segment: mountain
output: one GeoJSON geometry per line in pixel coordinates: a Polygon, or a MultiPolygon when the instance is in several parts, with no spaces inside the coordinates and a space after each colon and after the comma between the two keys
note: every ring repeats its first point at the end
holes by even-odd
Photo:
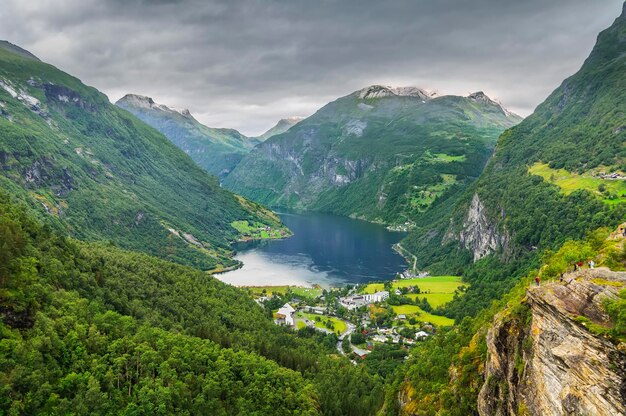
{"type": "Polygon", "coordinates": [[[255,138],[261,142],[266,140],[271,137],[285,132],[305,118],[294,116],[288,118],[282,119],[274,126],[264,133],[255,138]]]}
{"type": "Polygon", "coordinates": [[[253,227],[271,226],[280,233],[281,228],[278,218],[263,208],[220,188],[217,179],[201,169],[186,155],[161,134],[124,110],[110,104],[106,96],[75,78],[7,43],[2,43],[0,49],[0,186],[34,207],[49,224],[83,240],[108,240],[122,247],[146,252],[204,269],[212,269],[235,264],[229,243],[242,237],[232,225],[236,221],[249,221],[253,227]]]}
{"type": "Polygon", "coordinates": [[[465,188],[479,175],[491,153],[497,137],[503,130],[516,124],[521,119],[479,91],[466,97],[450,96],[436,96],[418,88],[394,88],[375,85],[362,89],[328,104],[284,133],[272,137],[253,149],[224,180],[224,186],[255,201],[272,206],[323,211],[404,227],[425,211],[465,188]]]}
{"type": "Polygon", "coordinates": [[[401,414],[478,414],[482,415],[527,414],[622,414],[624,410],[624,357],[626,292],[626,263],[624,233],[626,215],[624,165],[626,130],[626,7],[610,28],[600,33],[591,53],[578,72],[564,81],[529,117],[500,136],[494,154],[480,178],[470,186],[448,216],[426,218],[402,243],[404,248],[417,254],[417,268],[462,273],[467,289],[439,311],[455,318],[459,326],[414,349],[411,362],[405,369],[404,382],[390,406],[398,402],[401,414]],[[598,268],[586,268],[587,260],[593,260],[598,268]],[[573,263],[583,262],[583,269],[574,270],[573,263]]]}
{"type": "Polygon", "coordinates": [[[260,140],[249,138],[232,129],[221,129],[208,127],[200,123],[190,114],[189,110],[175,110],[154,102],[152,98],[133,94],[128,94],[116,102],[116,105],[130,112],[147,124],[153,127],[162,133],[187,154],[202,168],[217,176],[223,176],[229,172],[253,146],[257,144],[260,140]]]}
{"type": "MultiPolygon", "coordinates": [[[[524,121],[503,133],[499,140],[493,157],[478,181],[469,188],[448,217],[429,219],[431,224],[423,223],[402,243],[404,248],[419,255],[418,267],[459,272],[476,261],[477,267],[494,262],[489,268],[502,270],[500,278],[509,283],[494,282],[491,288],[472,284],[470,296],[464,296],[466,302],[475,295],[476,305],[486,306],[491,299],[498,297],[514,284],[516,262],[531,264],[536,255],[547,249],[555,249],[569,239],[579,239],[591,230],[620,223],[626,211],[626,183],[624,176],[626,165],[626,87],[626,15],[622,14],[611,27],[599,34],[596,45],[578,72],[567,79],[524,121]]],[[[489,283],[482,272],[481,283],[489,283]]]]}
{"type": "Polygon", "coordinates": [[[37,61],[41,61],[37,57],[28,51],[16,45],[4,40],[0,40],[0,48],[21,56],[28,59],[32,59],[37,61]]]}

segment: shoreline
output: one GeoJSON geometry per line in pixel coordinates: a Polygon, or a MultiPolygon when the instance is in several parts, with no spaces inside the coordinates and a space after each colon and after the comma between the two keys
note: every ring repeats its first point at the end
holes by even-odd
{"type": "Polygon", "coordinates": [[[407,262],[410,265],[410,260],[408,256],[412,257],[412,261],[413,261],[412,267],[410,266],[410,270],[414,272],[416,271],[416,269],[417,257],[402,246],[401,243],[397,243],[392,246],[392,249],[402,256],[407,262]]]}

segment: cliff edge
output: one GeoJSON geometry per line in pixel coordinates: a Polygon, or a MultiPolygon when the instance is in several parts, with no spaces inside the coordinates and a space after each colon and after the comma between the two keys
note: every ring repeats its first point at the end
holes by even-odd
{"type": "Polygon", "coordinates": [[[483,415],[626,415],[626,349],[623,343],[619,345],[589,329],[611,326],[610,319],[603,307],[605,300],[616,299],[619,291],[626,287],[626,272],[614,272],[602,267],[565,274],[563,282],[552,282],[528,290],[526,297],[520,305],[499,315],[487,336],[488,358],[485,368],[485,381],[478,398],[478,412],[483,415]]]}

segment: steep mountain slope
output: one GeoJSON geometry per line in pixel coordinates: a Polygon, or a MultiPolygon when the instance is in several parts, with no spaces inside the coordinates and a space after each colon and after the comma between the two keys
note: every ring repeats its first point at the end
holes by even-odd
{"type": "Polygon", "coordinates": [[[0,189],[0,388],[0,414],[69,414],[82,415],[105,414],[318,415],[373,415],[380,406],[383,398],[381,380],[335,354],[336,336],[305,329],[296,333],[274,324],[269,314],[245,293],[200,271],[143,254],[124,251],[106,244],[80,242],[54,232],[34,219],[28,210],[0,189]]]}
{"type": "Polygon", "coordinates": [[[127,112],[109,103],[106,96],[56,68],[3,44],[0,49],[0,186],[21,197],[39,210],[49,223],[84,240],[110,240],[119,245],[207,269],[235,263],[230,258],[229,242],[238,238],[239,234],[230,224],[234,221],[243,220],[279,227],[279,220],[271,212],[221,189],[216,179],[195,165],[193,161],[162,135],[127,112]]]}
{"type": "Polygon", "coordinates": [[[305,118],[295,116],[279,120],[277,124],[261,135],[255,138],[261,142],[266,140],[273,136],[284,133],[292,127],[304,119],[305,118]]]}
{"type": "MultiPolygon", "coordinates": [[[[522,123],[502,134],[494,155],[481,178],[469,189],[450,217],[442,218],[436,227],[422,225],[403,244],[418,254],[419,267],[456,268],[470,285],[462,296],[449,303],[444,310],[461,324],[414,349],[399,396],[401,415],[430,415],[622,414],[625,397],[626,284],[625,207],[619,195],[621,175],[604,180],[599,173],[623,170],[626,115],[626,3],[621,16],[598,36],[597,44],[579,72],[568,79],[522,123]],[[573,263],[590,261],[609,268],[573,270],[573,263]],[[621,224],[614,233],[598,226],[621,224]],[[532,287],[539,276],[542,287],[532,287]]],[[[398,406],[394,399],[387,407],[398,406]]]]}
{"type": "Polygon", "coordinates": [[[413,218],[469,184],[478,176],[491,152],[497,135],[520,120],[480,92],[464,97],[449,96],[435,97],[417,88],[398,88],[371,86],[336,100],[282,134],[273,137],[256,147],[223,182],[226,187],[264,204],[325,211],[396,225],[413,222],[413,218]]]}
{"type": "MultiPolygon", "coordinates": [[[[623,177],[626,160],[626,53],[626,16],[624,12],[611,27],[601,33],[591,54],[577,73],[566,80],[524,121],[502,134],[493,157],[481,177],[469,190],[449,218],[444,218],[433,228],[438,219],[430,218],[431,224],[423,223],[402,245],[419,256],[419,267],[450,264],[462,257],[470,262],[484,258],[487,263],[491,254],[498,253],[498,259],[507,262],[530,257],[544,249],[557,247],[569,238],[582,238],[587,231],[603,226],[620,222],[625,211],[626,182],[623,177]],[[615,172],[615,179],[602,179],[601,173],[615,172]]],[[[478,291],[476,295],[488,300],[485,287],[473,286],[478,291]]],[[[498,284],[499,288],[506,290],[507,284],[498,284]]]]}
{"type": "Polygon", "coordinates": [[[116,102],[116,105],[127,110],[146,123],[161,132],[177,146],[190,156],[198,165],[214,175],[223,176],[229,172],[253,146],[261,141],[249,138],[232,129],[220,129],[208,127],[200,123],[186,110],[178,111],[156,103],[150,97],[128,94],[116,102]]]}

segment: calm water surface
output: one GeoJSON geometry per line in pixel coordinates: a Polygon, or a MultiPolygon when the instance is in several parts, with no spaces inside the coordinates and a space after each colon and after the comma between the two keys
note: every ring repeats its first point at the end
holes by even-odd
{"type": "Polygon", "coordinates": [[[379,225],[328,214],[310,213],[303,214],[281,213],[280,218],[294,232],[294,236],[284,240],[256,242],[239,245],[236,258],[244,263],[243,268],[215,276],[221,280],[237,286],[278,285],[307,285],[317,284],[327,287],[350,283],[361,283],[373,280],[391,279],[407,266],[403,258],[392,250],[392,245],[403,239],[404,233],[391,232],[379,225]]]}

